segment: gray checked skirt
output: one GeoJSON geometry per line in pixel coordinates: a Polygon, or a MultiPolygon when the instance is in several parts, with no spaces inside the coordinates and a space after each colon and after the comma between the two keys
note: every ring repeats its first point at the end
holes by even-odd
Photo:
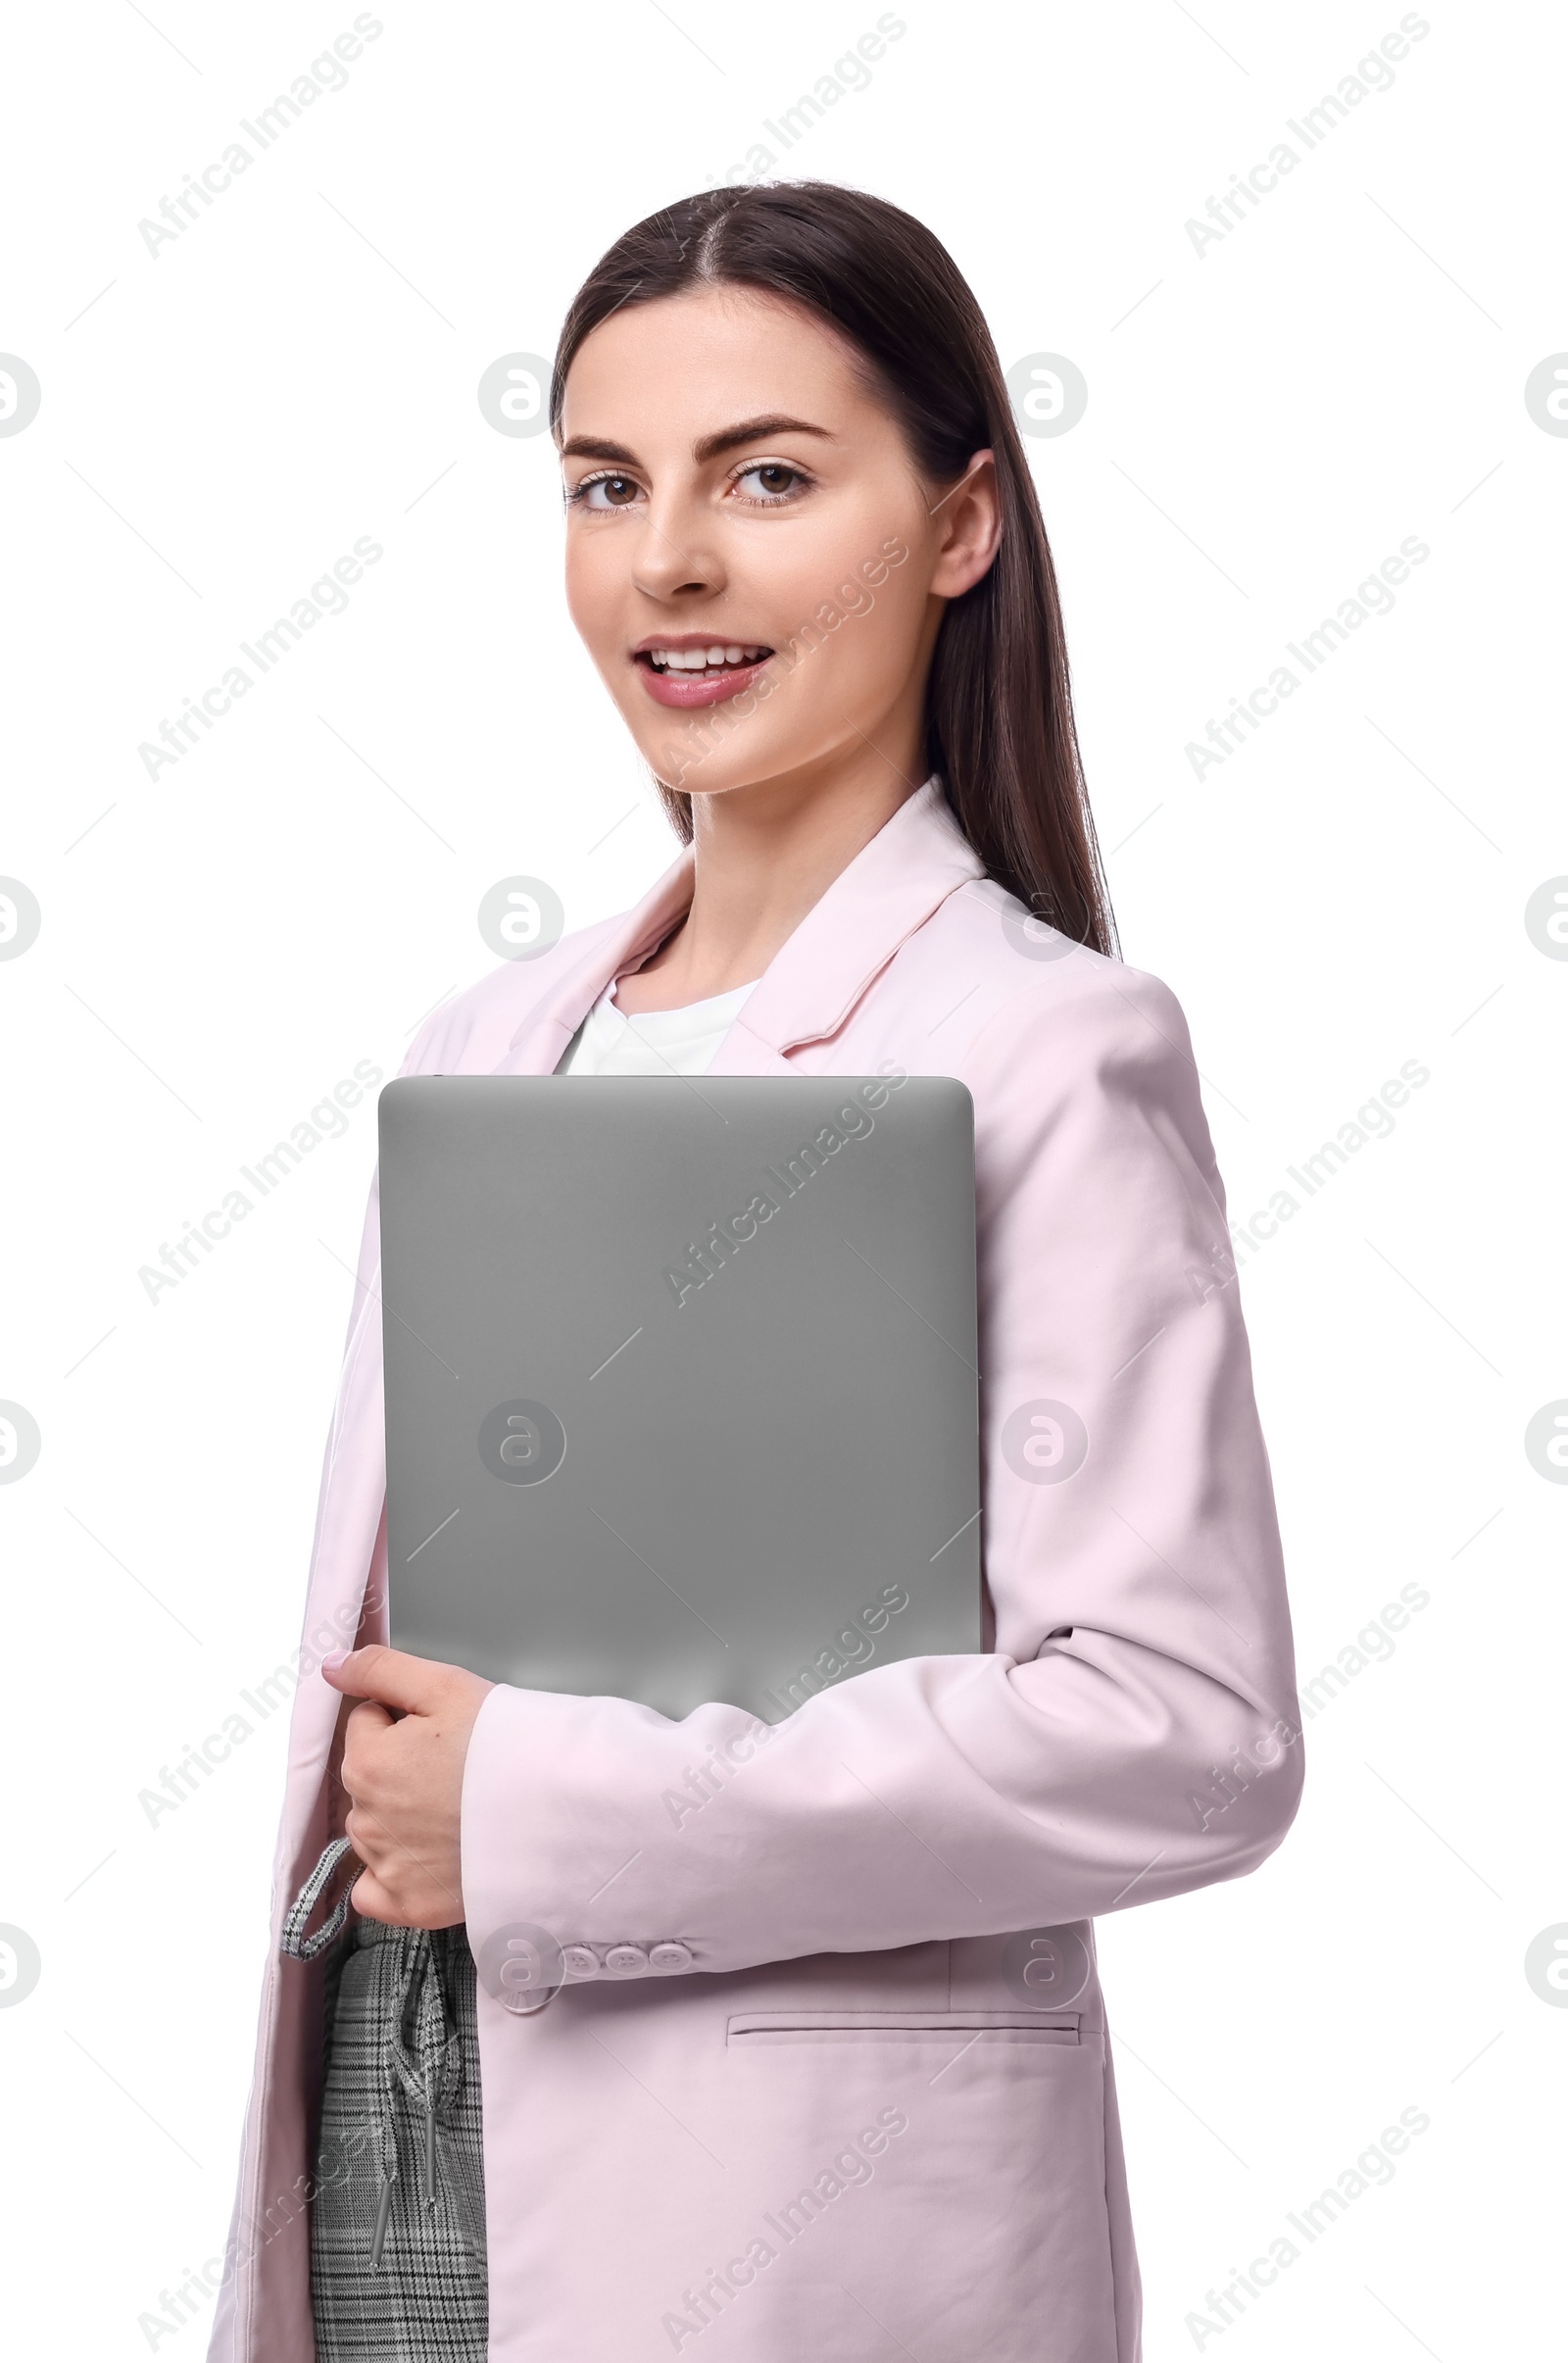
{"type": "MultiPolygon", "coordinates": [[[[327,1960],[325,2075],[311,2232],[312,2297],[318,2363],[486,2363],[487,2279],[474,1963],[462,1926],[427,1933],[353,1916],[327,1960]]],[[[285,1941],[285,1950],[306,1954],[324,1946],[285,1941]]]]}

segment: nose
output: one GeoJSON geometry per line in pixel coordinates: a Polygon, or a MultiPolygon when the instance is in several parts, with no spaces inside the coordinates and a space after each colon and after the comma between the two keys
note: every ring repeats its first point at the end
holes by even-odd
{"type": "Polygon", "coordinates": [[[651,499],[634,558],[633,578],[636,589],[661,602],[684,602],[714,595],[725,587],[725,569],[708,527],[703,505],[670,493],[651,499]]]}

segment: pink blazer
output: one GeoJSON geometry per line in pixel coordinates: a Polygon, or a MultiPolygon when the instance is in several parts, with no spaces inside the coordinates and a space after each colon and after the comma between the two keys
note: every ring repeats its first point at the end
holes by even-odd
{"type": "MultiPolygon", "coordinates": [[[[1277,1525],[1218,1174],[1181,1009],[1158,980],[1066,944],[988,879],[928,782],[841,874],[767,968],[716,1058],[714,1073],[944,1073],[968,1085],[976,1110],[986,1571],[993,1651],[871,1666],[815,1694],[762,1745],[741,1711],[712,1703],[677,1724],[635,1702],[495,1688],[476,1721],[464,1789],[464,1895],[472,1947],[513,1922],[542,1927],[566,1947],[573,1980],[532,2016],[478,1997],[494,2363],[638,2363],[689,2352],[730,2363],[864,2363],[909,2350],[926,2363],[1136,2363],[1141,2303],[1091,1919],[1250,1871],[1281,1841],[1298,1802],[1302,1757],[1277,1525]]],[[[379,1638],[385,1558],[377,1214],[373,1190],[315,1539],[274,1892],[274,1927],[323,1842],[337,1698],[315,1667],[356,1623],[379,1638]]],[[[312,2363],[307,2202],[320,1972],[270,1959],[236,2213],[211,2352],[219,2363],[312,2363]]],[[[549,1073],[603,986],[663,933],[692,891],[688,852],[634,911],[491,974],[425,1023],[403,1071],[549,1073]]]]}

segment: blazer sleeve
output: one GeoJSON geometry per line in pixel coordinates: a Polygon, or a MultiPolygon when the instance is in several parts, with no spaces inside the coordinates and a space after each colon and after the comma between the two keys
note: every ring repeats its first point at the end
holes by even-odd
{"type": "Polygon", "coordinates": [[[891,1662],[823,1689],[776,1728],[718,1703],[674,1722],[636,1702],[498,1687],[484,1700],[466,1759],[463,1829],[465,1901],[474,1946],[507,1922],[544,1929],[562,1945],[676,1942],[701,1971],[1072,1922],[1247,1873],[1273,1850],[1294,1817],[1302,1775],[1291,1635],[1275,1510],[1217,1172],[1181,1009],[1156,979],[1087,958],[1055,966],[988,1020],[961,1062],[976,1108],[986,1582],[997,1635],[994,1653],[891,1662]]]}

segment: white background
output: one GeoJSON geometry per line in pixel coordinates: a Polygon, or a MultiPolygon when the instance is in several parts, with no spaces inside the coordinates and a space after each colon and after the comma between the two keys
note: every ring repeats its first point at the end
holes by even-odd
{"type": "MultiPolygon", "coordinates": [[[[1406,1583],[1431,1600],[1310,1721],[1306,1802],[1286,1846],[1252,1879],[1102,1924],[1153,2362],[1535,2354],[1557,2326],[1553,2179],[1567,2016],[1530,1989],[1525,1947],[1568,1916],[1555,1799],[1562,1749],[1561,1488],[1526,1459],[1526,1421],[1566,1396],[1557,1112],[1567,966],[1529,940],[1526,899],[1567,868],[1557,720],[1567,443],[1526,413],[1526,375],[1568,342],[1560,224],[1563,20],[1544,7],[1431,7],[1405,60],[1311,151],[1287,129],[1399,24],[1400,5],[908,5],[904,35],[779,167],[870,187],[926,219],[973,280],[1004,359],[1066,354],[1090,386],[1082,423],[1028,444],[1061,571],[1086,754],[1127,960],[1167,979],[1189,1012],[1233,1213],[1248,1217],[1406,1060],[1431,1079],[1241,1272],[1284,1525],[1303,1678],[1336,1659],[1406,1583]],[[1198,778],[1185,749],[1410,535],[1430,558],[1241,750],[1198,778]],[[1186,2320],[1408,2107],[1431,2127],[1229,2328],[1186,2320]],[[1184,225],[1285,137],[1298,169],[1200,255],[1184,225]]],[[[518,870],[552,881],[574,927],[629,904],[671,859],[672,841],[563,612],[552,448],[487,425],[474,388],[499,354],[549,351],[575,283],[622,226],[725,172],[876,21],[877,0],[757,11],[379,5],[380,38],[181,235],[150,254],[138,228],[351,24],[354,2],[248,11],[93,0],[12,21],[0,156],[9,250],[0,338],[42,381],[38,418],[0,447],[8,694],[0,867],[37,895],[43,931],[0,975],[8,1119],[1,1390],[42,1427],[37,1467],[4,1488],[7,1836],[0,1912],[42,1949],[37,1990],[0,2016],[13,2348],[95,2361],[202,2349],[206,2318],[157,2333],[160,2293],[222,2246],[251,2053],[286,1718],[261,1726],[200,1793],[151,1827],[137,1795],[291,1650],[374,1132],[369,1101],[184,1281],[151,1303],[137,1273],[363,1059],[392,1072],[424,1011],[495,963],[474,925],[483,890],[518,870]],[[382,561],[197,747],[150,780],[136,751],[363,535],[382,561]]]]}

